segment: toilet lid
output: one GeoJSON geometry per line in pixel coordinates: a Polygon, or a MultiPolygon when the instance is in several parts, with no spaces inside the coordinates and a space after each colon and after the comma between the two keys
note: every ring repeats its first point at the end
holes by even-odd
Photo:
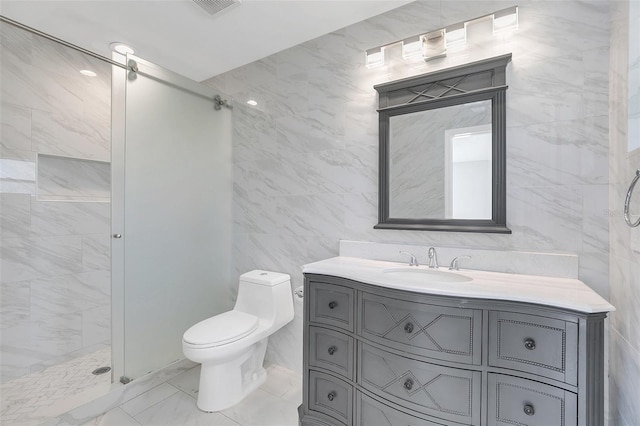
{"type": "Polygon", "coordinates": [[[258,318],[252,315],[242,312],[233,310],[215,316],[202,321],[189,328],[183,335],[183,340],[187,343],[197,345],[217,346],[235,341],[253,332],[258,327],[258,318]]]}

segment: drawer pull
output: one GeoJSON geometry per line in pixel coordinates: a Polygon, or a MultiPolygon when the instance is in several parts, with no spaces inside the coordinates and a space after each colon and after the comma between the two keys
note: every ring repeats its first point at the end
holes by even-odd
{"type": "Polygon", "coordinates": [[[534,350],[536,347],[535,340],[534,340],[531,338],[526,338],[524,341],[524,345],[526,349],[530,350],[534,350]]]}
{"type": "Polygon", "coordinates": [[[335,391],[331,391],[327,396],[327,398],[329,401],[333,401],[334,399],[337,395],[335,391]]]}
{"type": "Polygon", "coordinates": [[[414,384],[413,380],[409,378],[404,382],[404,388],[407,390],[411,390],[414,384]]]}
{"type": "Polygon", "coordinates": [[[328,351],[329,355],[333,355],[337,350],[337,347],[336,346],[332,346],[328,348],[328,351]]]}
{"type": "Polygon", "coordinates": [[[414,329],[414,325],[412,323],[408,322],[409,323],[406,323],[404,327],[404,331],[407,333],[412,333],[413,329],[414,329]]]}
{"type": "Polygon", "coordinates": [[[328,305],[329,309],[333,309],[337,307],[337,302],[333,301],[331,301],[328,305]]]}
{"type": "Polygon", "coordinates": [[[525,414],[529,416],[533,416],[535,413],[534,407],[532,405],[526,404],[528,405],[525,405],[523,410],[525,414]]]}

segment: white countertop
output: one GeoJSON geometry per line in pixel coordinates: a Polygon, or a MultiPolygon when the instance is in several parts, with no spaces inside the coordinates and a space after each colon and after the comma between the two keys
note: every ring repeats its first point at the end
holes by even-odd
{"type": "MultiPolygon", "coordinates": [[[[312,263],[303,266],[303,273],[319,274],[340,277],[388,288],[435,295],[515,301],[558,307],[586,313],[609,312],[616,309],[580,280],[573,279],[514,274],[461,269],[453,272],[473,279],[467,282],[445,282],[425,281],[421,274],[417,273],[400,277],[396,274],[381,272],[386,268],[406,267],[406,263],[389,262],[349,257],[336,257],[312,263]]],[[[438,271],[449,272],[447,268],[442,266],[438,271]]],[[[429,269],[420,265],[419,269],[429,269]]]]}

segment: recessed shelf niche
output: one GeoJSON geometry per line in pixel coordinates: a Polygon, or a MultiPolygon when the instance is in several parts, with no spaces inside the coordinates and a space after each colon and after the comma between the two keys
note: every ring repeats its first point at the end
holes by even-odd
{"type": "Polygon", "coordinates": [[[106,162],[67,157],[38,154],[37,169],[37,187],[36,200],[43,201],[110,202],[111,173],[110,168],[110,163],[106,162]]]}

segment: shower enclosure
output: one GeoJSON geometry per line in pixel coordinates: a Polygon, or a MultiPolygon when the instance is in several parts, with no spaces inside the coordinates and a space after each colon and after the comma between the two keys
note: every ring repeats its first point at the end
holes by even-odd
{"type": "Polygon", "coordinates": [[[135,61],[137,73],[18,25],[3,18],[1,25],[1,88],[0,179],[1,312],[0,356],[2,367],[2,423],[19,424],[56,415],[70,407],[64,401],[84,402],[100,388],[106,392],[114,383],[139,377],[181,359],[181,335],[191,324],[228,308],[232,301],[226,290],[229,280],[231,172],[230,168],[231,110],[219,107],[210,89],[138,58],[121,58],[135,61]],[[112,374],[92,375],[94,368],[112,366],[112,374]],[[36,392],[29,382],[50,383],[36,392]]]}

